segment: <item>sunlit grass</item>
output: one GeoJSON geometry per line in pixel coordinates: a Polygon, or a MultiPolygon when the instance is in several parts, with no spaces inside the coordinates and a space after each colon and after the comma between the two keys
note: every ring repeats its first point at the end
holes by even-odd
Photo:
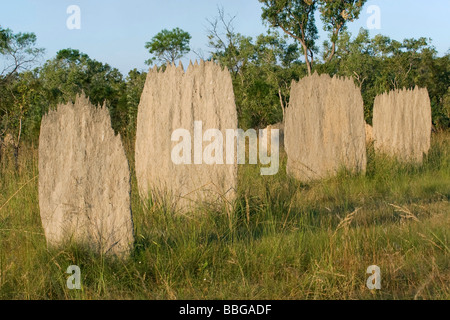
{"type": "MultiPolygon", "coordinates": [[[[450,299],[450,283],[449,234],[450,228],[450,135],[442,133],[433,137],[433,147],[423,165],[402,164],[382,156],[375,156],[370,149],[366,175],[356,175],[343,171],[336,177],[304,185],[286,176],[284,158],[278,175],[271,177],[260,176],[258,167],[240,166],[238,198],[235,210],[231,213],[202,209],[193,217],[175,215],[162,205],[149,206],[140,200],[132,165],[132,205],[136,236],[135,250],[127,261],[113,261],[76,246],[47,250],[39,215],[37,151],[34,147],[22,148],[18,171],[6,157],[0,165],[0,298],[5,299],[415,299],[450,299]],[[366,268],[371,265],[379,265],[382,273],[382,291],[372,292],[366,288],[366,268]],[[82,291],[67,290],[65,271],[69,265],[79,265],[82,272],[82,291]]],[[[127,147],[131,165],[133,149],[127,147]]]]}

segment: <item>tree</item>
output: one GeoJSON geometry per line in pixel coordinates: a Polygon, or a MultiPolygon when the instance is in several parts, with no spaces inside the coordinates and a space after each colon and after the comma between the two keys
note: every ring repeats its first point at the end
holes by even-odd
{"type": "Polygon", "coordinates": [[[128,122],[127,132],[131,138],[135,136],[137,121],[138,107],[140,100],[144,87],[147,75],[147,72],[141,72],[136,69],[132,69],[128,74],[126,81],[126,85],[125,92],[127,104],[128,122]]]}
{"type": "Polygon", "coordinates": [[[18,164],[19,152],[23,138],[28,138],[29,141],[39,136],[40,122],[46,106],[44,97],[42,93],[42,87],[35,71],[26,71],[17,75],[14,80],[9,82],[7,86],[7,92],[9,96],[8,102],[0,106],[2,115],[2,124],[3,130],[10,136],[10,144],[13,148],[14,160],[16,169],[18,169],[18,164]]]}
{"type": "MultiPolygon", "coordinates": [[[[383,92],[387,89],[382,82],[377,80],[380,76],[382,68],[382,60],[374,54],[373,44],[367,29],[361,29],[357,36],[351,40],[351,34],[345,31],[343,31],[336,44],[339,49],[336,53],[336,59],[331,60],[316,68],[319,73],[324,72],[332,76],[335,75],[353,78],[356,85],[360,88],[364,102],[365,118],[367,123],[371,124],[374,98],[378,93],[383,92]]],[[[328,52],[325,52],[324,62],[328,56],[328,52]]]]}
{"type": "Polygon", "coordinates": [[[103,105],[105,102],[110,111],[113,127],[116,132],[123,132],[126,128],[127,116],[126,99],[122,94],[125,89],[125,85],[122,74],[117,69],[105,64],[92,59],[86,54],[74,49],[65,49],[59,51],[55,58],[47,61],[39,71],[39,75],[50,105],[53,107],[60,103],[66,103],[70,101],[74,101],[77,94],[84,92],[89,98],[94,105],[103,105]]]}
{"type": "Polygon", "coordinates": [[[259,35],[255,40],[235,32],[233,24],[234,16],[226,16],[223,10],[219,8],[219,15],[212,20],[208,20],[210,27],[208,33],[209,47],[213,49],[211,53],[211,58],[221,65],[229,69],[232,77],[240,128],[263,128],[267,125],[282,121],[284,109],[287,105],[289,98],[290,85],[293,79],[297,80],[302,75],[307,74],[303,64],[299,63],[300,52],[297,44],[288,44],[285,39],[276,32],[269,31],[267,35],[259,35]]]}
{"type": "Polygon", "coordinates": [[[358,19],[362,9],[367,0],[321,0],[320,5],[321,18],[324,24],[324,30],[330,32],[331,48],[329,48],[326,61],[331,61],[335,54],[336,50],[336,45],[340,32],[347,30],[347,22],[358,19]]]}
{"type": "Polygon", "coordinates": [[[184,31],[179,28],[176,28],[170,31],[166,29],[163,30],[153,37],[151,41],[146,43],[145,48],[149,50],[150,54],[154,55],[153,58],[146,61],[146,64],[151,65],[156,59],[160,62],[164,64],[171,63],[175,64],[176,61],[180,59],[186,54],[190,52],[189,44],[191,39],[190,33],[184,31]]]}
{"type": "Polygon", "coordinates": [[[227,67],[231,73],[233,80],[235,80],[242,74],[241,71],[246,65],[254,53],[254,49],[251,43],[252,39],[235,32],[233,22],[236,16],[226,16],[223,8],[218,8],[218,16],[211,20],[207,19],[209,24],[208,33],[209,47],[214,50],[211,53],[211,58],[223,66],[227,67]]]}
{"type": "Polygon", "coordinates": [[[450,121],[445,96],[448,91],[448,83],[450,83],[450,54],[443,57],[436,57],[437,52],[431,44],[431,39],[422,38],[414,39],[406,39],[401,42],[379,34],[370,39],[368,30],[362,28],[355,38],[351,40],[351,34],[345,31],[340,36],[336,44],[339,49],[336,53],[336,59],[316,66],[316,70],[320,73],[350,77],[354,79],[356,85],[360,87],[364,103],[366,122],[371,123],[375,96],[388,91],[405,88],[413,88],[417,86],[427,88],[431,102],[433,123],[436,129],[448,128],[450,121]]]}
{"type": "Polygon", "coordinates": [[[6,47],[7,42],[8,40],[7,31],[0,26],[0,50],[1,50],[6,47]]]}
{"type": "Polygon", "coordinates": [[[268,95],[266,99],[267,105],[264,109],[267,116],[263,118],[264,122],[264,126],[278,122],[283,121],[286,108],[288,107],[290,94],[290,88],[292,80],[298,80],[301,75],[305,75],[304,65],[300,64],[298,59],[300,58],[301,54],[297,44],[289,44],[276,32],[268,32],[267,36],[262,34],[257,37],[255,44],[255,56],[252,65],[253,69],[258,70],[261,78],[267,87],[262,89],[261,96],[268,95]]]}
{"type": "Polygon", "coordinates": [[[0,62],[2,63],[0,71],[0,155],[2,152],[2,142],[5,136],[9,136],[13,145],[16,168],[18,167],[18,159],[20,143],[24,130],[24,124],[29,116],[29,111],[33,108],[32,104],[36,95],[35,87],[36,82],[31,72],[20,73],[32,67],[39,60],[45,49],[36,48],[36,36],[32,33],[14,33],[9,29],[4,29],[0,27],[0,62]]]}
{"type": "Polygon", "coordinates": [[[101,104],[105,101],[112,103],[117,101],[120,88],[123,84],[123,78],[121,73],[115,68],[92,59],[86,54],[74,49],[66,49],[58,51],[56,57],[48,61],[39,69],[40,77],[43,82],[44,88],[48,90],[49,98],[53,105],[60,103],[65,103],[75,99],[76,95],[84,91],[93,104],[101,104]]]}
{"type": "Polygon", "coordinates": [[[2,69],[0,69],[0,85],[3,85],[11,79],[14,75],[23,70],[25,70],[33,66],[43,54],[44,49],[35,47],[37,39],[35,33],[13,33],[13,31],[9,29],[2,29],[0,26],[0,59],[3,63],[2,69]]]}
{"type": "Polygon", "coordinates": [[[263,8],[262,19],[270,24],[271,27],[279,27],[288,35],[300,42],[302,47],[308,74],[311,74],[314,61],[314,53],[318,52],[314,42],[318,39],[318,31],[315,23],[315,19],[314,15],[318,4],[318,0],[258,0],[264,5],[263,8]]]}
{"type": "Polygon", "coordinates": [[[445,95],[442,99],[443,101],[442,108],[441,112],[440,123],[438,124],[442,125],[442,129],[446,129],[450,128],[450,86],[449,86],[445,95]]]}

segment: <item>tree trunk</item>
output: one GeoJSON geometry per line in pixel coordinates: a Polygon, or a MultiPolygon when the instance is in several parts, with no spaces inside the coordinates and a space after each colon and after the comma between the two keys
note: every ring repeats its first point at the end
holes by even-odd
{"type": "Polygon", "coordinates": [[[305,62],[307,67],[308,75],[310,76],[312,73],[311,63],[310,63],[308,55],[308,49],[306,45],[302,43],[304,50],[305,62]]]}
{"type": "Polygon", "coordinates": [[[295,36],[295,35],[282,26],[280,25],[278,25],[284,32],[300,42],[302,46],[304,51],[305,60],[306,66],[307,64],[308,75],[311,75],[312,71],[311,63],[310,63],[308,55],[308,46],[307,48],[304,32],[303,28],[302,31],[302,37],[295,36]]]}
{"type": "Polygon", "coordinates": [[[327,60],[327,62],[330,62],[334,56],[336,52],[336,42],[332,42],[332,48],[329,56],[327,60]]]}
{"type": "Polygon", "coordinates": [[[327,60],[327,62],[330,62],[334,56],[336,52],[336,43],[338,39],[339,34],[343,26],[343,24],[339,24],[333,32],[334,37],[332,37],[332,48],[329,56],[327,60]]]}
{"type": "Polygon", "coordinates": [[[284,103],[283,100],[282,95],[280,87],[278,91],[280,101],[281,109],[282,107],[283,117],[283,121],[284,123],[285,115],[285,110],[286,112],[285,108],[286,108],[284,103]]]}

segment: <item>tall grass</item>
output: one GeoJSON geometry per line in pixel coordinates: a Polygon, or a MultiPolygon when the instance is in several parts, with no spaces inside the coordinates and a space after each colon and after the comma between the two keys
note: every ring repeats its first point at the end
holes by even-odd
{"type": "MultiPolygon", "coordinates": [[[[335,177],[307,184],[300,183],[286,176],[284,155],[279,174],[271,177],[260,176],[257,166],[240,166],[238,200],[232,212],[199,208],[199,214],[188,216],[177,215],[162,204],[143,203],[138,196],[134,169],[132,165],[132,204],[136,241],[132,255],[127,261],[119,261],[94,254],[88,250],[75,246],[59,249],[47,249],[39,216],[37,151],[34,146],[23,147],[17,170],[6,157],[0,165],[0,298],[5,299],[450,299],[450,285],[449,233],[450,227],[450,133],[434,135],[432,150],[422,165],[402,164],[393,159],[376,155],[370,147],[367,174],[356,175],[343,170],[335,177]],[[366,268],[375,264],[381,268],[382,290],[370,291],[366,286],[366,268]],[[66,284],[68,265],[79,265],[82,273],[82,290],[68,290],[66,284]]],[[[127,146],[131,166],[133,162],[133,149],[127,146]]]]}

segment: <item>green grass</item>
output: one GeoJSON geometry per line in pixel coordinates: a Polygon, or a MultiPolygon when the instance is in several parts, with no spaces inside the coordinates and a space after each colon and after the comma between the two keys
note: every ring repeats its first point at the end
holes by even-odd
{"type": "MultiPolygon", "coordinates": [[[[335,178],[303,185],[285,175],[285,155],[279,175],[271,177],[260,176],[258,166],[240,166],[238,200],[234,212],[219,212],[203,209],[191,217],[175,215],[162,205],[146,206],[139,200],[134,172],[132,182],[132,206],[135,225],[136,243],[131,257],[125,261],[115,261],[76,246],[47,250],[39,215],[37,151],[33,146],[22,150],[17,171],[5,156],[0,166],[0,299],[450,299],[450,245],[448,240],[450,229],[450,134],[442,133],[434,136],[432,150],[423,165],[402,164],[386,157],[377,156],[370,150],[366,175],[355,175],[342,170],[335,178]],[[67,290],[65,269],[70,265],[79,265],[82,273],[82,291],[67,290]],[[375,264],[381,268],[382,290],[372,292],[366,288],[366,268],[375,264]]],[[[132,164],[132,150],[128,148],[132,164]]]]}

